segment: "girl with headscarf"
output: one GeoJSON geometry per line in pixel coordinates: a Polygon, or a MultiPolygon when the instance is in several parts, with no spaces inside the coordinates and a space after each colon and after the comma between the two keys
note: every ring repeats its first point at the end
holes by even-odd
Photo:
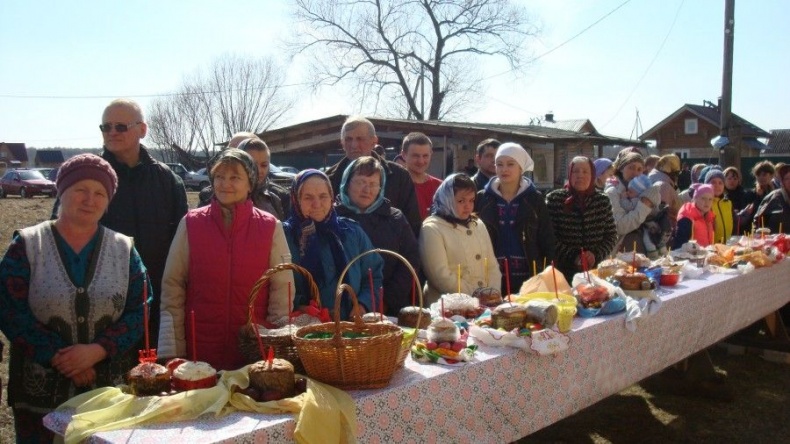
{"type": "Polygon", "coordinates": [[[424,295],[428,304],[436,302],[442,294],[459,292],[470,295],[479,287],[491,287],[500,290],[501,271],[495,261],[495,254],[485,226],[473,213],[477,189],[474,182],[465,173],[456,173],[447,177],[436,191],[430,215],[423,223],[419,239],[419,252],[427,282],[425,286],[424,295]]]}
{"type": "MultiPolygon", "coordinates": [[[[379,161],[373,157],[363,156],[351,162],[343,174],[338,200],[335,204],[337,214],[357,221],[370,239],[374,247],[388,250],[398,253],[404,257],[418,274],[420,269],[420,262],[417,241],[403,213],[398,209],[391,206],[389,200],[384,197],[384,192],[386,176],[379,161]]],[[[382,255],[384,262],[382,280],[384,296],[384,313],[391,316],[397,316],[401,308],[411,305],[413,277],[405,264],[393,255],[382,255]]]]}
{"type": "MultiPolygon", "coordinates": [[[[341,272],[358,255],[374,248],[369,238],[356,221],[343,217],[339,217],[333,206],[334,193],[329,178],[323,173],[314,169],[307,169],[296,175],[291,192],[291,215],[284,224],[284,228],[293,263],[299,264],[310,272],[319,289],[321,305],[331,311],[335,305],[335,292],[341,272]]],[[[382,286],[383,259],[377,254],[368,254],[355,261],[345,275],[344,281],[355,290],[359,304],[355,312],[349,295],[343,295],[340,306],[341,319],[346,320],[355,315],[361,316],[372,309],[373,298],[382,286]],[[371,290],[370,279],[371,275],[373,283],[371,290]]],[[[301,276],[297,276],[295,307],[304,311],[311,299],[301,276]]]]}
{"type": "Polygon", "coordinates": [[[646,253],[646,248],[644,244],[644,237],[641,227],[653,210],[661,201],[659,188],[654,185],[645,192],[633,208],[626,204],[628,200],[628,185],[630,181],[639,175],[643,174],[644,166],[644,158],[636,152],[628,152],[624,150],[619,153],[614,163],[615,171],[614,182],[608,185],[605,192],[611,203],[618,240],[615,246],[615,251],[619,250],[621,246],[630,252],[635,244],[638,253],[646,253]]]}
{"type": "MultiPolygon", "coordinates": [[[[497,150],[495,157],[496,174],[478,194],[478,199],[475,206],[477,213],[487,227],[502,272],[505,272],[504,262],[507,261],[511,291],[516,293],[521,287],[522,283],[532,276],[534,269],[542,269],[544,264],[549,264],[555,257],[555,236],[550,217],[547,210],[544,197],[523,173],[533,170],[534,163],[524,148],[515,143],[503,143],[497,150]]],[[[504,291],[507,279],[502,282],[504,291]]]]}
{"type": "Polygon", "coordinates": [[[586,157],[578,156],[571,160],[568,170],[568,183],[564,188],[550,192],[546,198],[546,204],[556,236],[556,266],[562,272],[570,283],[574,274],[594,267],[611,253],[614,247],[617,237],[610,201],[605,195],[597,191],[593,175],[595,170],[592,161],[586,157]]]}
{"type": "MultiPolygon", "coordinates": [[[[269,269],[288,260],[288,248],[282,225],[273,215],[254,207],[251,196],[257,181],[257,169],[250,154],[232,147],[222,152],[209,171],[214,194],[209,206],[190,210],[180,222],[170,248],[163,278],[159,356],[163,358],[196,356],[219,370],[237,369],[247,363],[238,348],[239,329],[247,323],[249,308],[249,293],[255,282],[269,269]],[[195,325],[192,329],[192,312],[195,325]]],[[[270,328],[285,325],[292,307],[288,307],[288,287],[294,278],[289,270],[275,274],[255,298],[255,321],[270,328]]]]}

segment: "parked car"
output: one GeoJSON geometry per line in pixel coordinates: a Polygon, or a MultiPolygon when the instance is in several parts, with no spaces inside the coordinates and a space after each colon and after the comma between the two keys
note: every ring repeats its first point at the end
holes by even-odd
{"type": "Polygon", "coordinates": [[[57,168],[45,167],[39,167],[37,168],[31,168],[31,170],[39,171],[44,177],[50,180],[54,181],[56,177],[57,172],[57,168]],[[55,172],[55,176],[53,177],[49,176],[53,173],[53,170],[55,172]]]}
{"type": "Polygon", "coordinates": [[[210,180],[205,167],[194,172],[188,172],[186,177],[184,180],[185,187],[186,187],[195,191],[199,191],[205,188],[210,184],[210,180]]]}
{"type": "Polygon", "coordinates": [[[167,166],[178,176],[183,180],[186,181],[186,177],[189,172],[183,164],[179,163],[166,163],[167,166]]]}
{"type": "Polygon", "coordinates": [[[276,165],[270,163],[268,176],[269,180],[283,187],[288,190],[292,187],[293,181],[296,175],[297,174],[285,171],[276,165]]]}
{"type": "Polygon", "coordinates": [[[293,174],[295,175],[299,173],[299,170],[296,168],[292,166],[279,166],[278,168],[284,172],[293,174]]]}
{"type": "Polygon", "coordinates": [[[14,169],[6,172],[0,179],[0,197],[4,197],[8,195],[18,195],[23,198],[27,198],[42,194],[53,198],[57,194],[54,182],[45,178],[39,171],[27,169],[14,169]]]}

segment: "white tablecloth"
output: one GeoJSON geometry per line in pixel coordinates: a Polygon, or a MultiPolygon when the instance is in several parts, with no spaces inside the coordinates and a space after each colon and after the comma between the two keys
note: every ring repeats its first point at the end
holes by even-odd
{"type": "MultiPolygon", "coordinates": [[[[513,441],[562,419],[645,378],[751,324],[790,301],[790,259],[782,263],[741,276],[706,274],[699,279],[685,281],[674,287],[658,290],[664,305],[656,315],[640,320],[636,332],[625,330],[623,314],[594,318],[576,318],[570,333],[570,349],[557,356],[542,356],[508,348],[480,347],[478,361],[466,366],[450,367],[418,364],[408,359],[405,368],[397,371],[390,386],[384,389],[350,392],[357,403],[359,442],[488,442],[497,443],[513,441]]],[[[236,442],[279,442],[292,438],[295,423],[291,417],[236,413],[223,418],[205,418],[201,420],[98,433],[90,442],[136,443],[187,442],[215,443],[236,442]]],[[[71,416],[69,412],[54,412],[45,417],[45,426],[63,434],[71,416]]]]}

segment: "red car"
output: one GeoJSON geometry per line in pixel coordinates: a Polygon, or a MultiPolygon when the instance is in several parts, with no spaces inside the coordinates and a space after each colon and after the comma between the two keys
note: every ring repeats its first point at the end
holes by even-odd
{"type": "Polygon", "coordinates": [[[33,197],[40,194],[55,198],[56,192],[55,183],[45,178],[39,171],[26,169],[14,169],[6,172],[0,179],[0,198],[5,197],[11,194],[18,195],[23,198],[33,197]]]}

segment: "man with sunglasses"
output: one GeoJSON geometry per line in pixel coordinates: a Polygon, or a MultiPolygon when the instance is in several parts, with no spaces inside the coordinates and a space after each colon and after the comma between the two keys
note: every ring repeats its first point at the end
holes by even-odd
{"type": "MultiPolygon", "coordinates": [[[[149,275],[153,290],[153,302],[150,307],[149,331],[152,349],[157,344],[160,314],[160,290],[164,268],[170,245],[179,222],[189,209],[183,181],[166,165],[154,159],[140,142],[146,136],[147,128],[140,106],[134,101],[127,99],[115,99],[105,108],[99,128],[103,136],[104,150],[101,156],[110,163],[118,178],[117,190],[100,222],[103,226],[132,237],[149,275]]],[[[56,200],[53,215],[57,215],[59,204],[56,200]]]]}

